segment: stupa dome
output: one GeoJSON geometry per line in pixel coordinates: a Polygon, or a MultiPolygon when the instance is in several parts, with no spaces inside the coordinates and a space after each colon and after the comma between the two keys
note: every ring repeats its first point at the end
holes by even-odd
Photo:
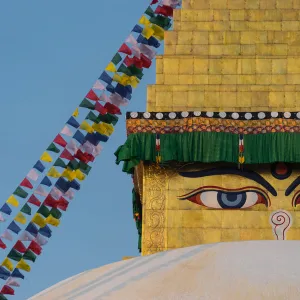
{"type": "Polygon", "coordinates": [[[54,299],[91,300],[101,299],[118,300],[155,300],[207,299],[216,300],[249,299],[253,300],[266,299],[299,299],[300,291],[299,281],[300,275],[300,260],[299,255],[300,241],[249,241],[245,242],[237,242],[210,244],[184,248],[168,251],[115,263],[85,272],[61,282],[29,299],[46,300],[54,299]]]}

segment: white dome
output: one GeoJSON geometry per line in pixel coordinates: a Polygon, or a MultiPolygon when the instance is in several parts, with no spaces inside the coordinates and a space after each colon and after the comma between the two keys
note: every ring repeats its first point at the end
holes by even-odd
{"type": "Polygon", "coordinates": [[[29,299],[90,300],[102,299],[117,300],[193,300],[198,299],[207,300],[235,300],[284,299],[293,300],[300,299],[300,260],[299,255],[300,241],[251,241],[247,242],[222,243],[197,246],[169,251],[119,262],[85,272],[59,283],[35,296],[29,299]]]}

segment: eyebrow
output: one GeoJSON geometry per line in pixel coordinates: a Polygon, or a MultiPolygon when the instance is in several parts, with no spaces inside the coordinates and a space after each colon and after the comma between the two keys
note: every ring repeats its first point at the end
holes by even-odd
{"type": "MultiPolygon", "coordinates": [[[[217,175],[235,175],[250,179],[256,182],[268,190],[273,196],[277,196],[277,193],[273,186],[261,176],[255,172],[254,171],[246,170],[241,170],[233,168],[224,168],[220,167],[222,168],[214,168],[191,172],[179,172],[179,175],[183,177],[192,178],[198,178],[217,175]]],[[[299,181],[297,185],[299,185],[300,183],[300,178],[299,176],[299,181]]]]}
{"type": "Polygon", "coordinates": [[[297,177],[290,185],[286,190],[285,192],[285,196],[289,196],[296,188],[296,187],[300,185],[300,177],[297,177]]]}

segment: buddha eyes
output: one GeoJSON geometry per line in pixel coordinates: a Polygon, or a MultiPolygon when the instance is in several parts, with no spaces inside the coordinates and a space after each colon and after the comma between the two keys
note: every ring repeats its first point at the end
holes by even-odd
{"type": "Polygon", "coordinates": [[[247,188],[236,190],[231,190],[223,189],[216,187],[209,187],[209,189],[204,187],[191,192],[191,193],[178,197],[181,200],[188,200],[202,206],[210,208],[219,209],[238,209],[249,208],[255,205],[260,204],[264,204],[267,208],[269,205],[269,201],[268,197],[264,192],[259,189],[247,188]]]}

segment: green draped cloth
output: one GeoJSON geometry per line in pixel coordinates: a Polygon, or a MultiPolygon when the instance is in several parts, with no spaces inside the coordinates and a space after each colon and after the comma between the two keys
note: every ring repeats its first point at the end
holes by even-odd
{"type": "MultiPolygon", "coordinates": [[[[160,135],[160,149],[161,163],[165,163],[173,161],[186,163],[191,162],[199,162],[208,163],[221,162],[238,163],[239,149],[239,135],[230,133],[218,132],[192,132],[190,133],[174,133],[160,135]]],[[[283,162],[292,162],[296,163],[300,162],[300,134],[287,132],[280,133],[248,134],[244,135],[244,150],[245,164],[253,164],[283,162]]],[[[124,145],[120,146],[115,153],[116,157],[116,163],[124,162],[123,171],[132,174],[134,168],[141,161],[155,162],[157,153],[156,150],[156,134],[148,133],[137,133],[129,135],[124,145]]]]}

